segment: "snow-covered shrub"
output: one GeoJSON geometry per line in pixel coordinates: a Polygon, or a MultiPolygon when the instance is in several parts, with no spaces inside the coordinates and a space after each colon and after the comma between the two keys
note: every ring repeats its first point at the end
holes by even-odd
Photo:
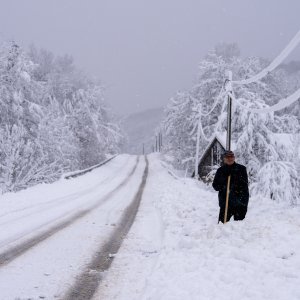
{"type": "Polygon", "coordinates": [[[211,169],[211,170],[206,176],[204,179],[205,182],[212,182],[214,178],[218,168],[221,166],[218,165],[214,165],[211,169]]]}
{"type": "Polygon", "coordinates": [[[257,175],[257,180],[252,186],[252,192],[257,195],[260,195],[278,202],[288,202],[292,205],[296,205],[300,198],[300,183],[296,168],[293,164],[289,162],[279,161],[273,161],[265,164],[259,171],[257,175]]]}
{"type": "Polygon", "coordinates": [[[48,153],[43,151],[43,149],[37,140],[31,140],[26,137],[26,131],[22,125],[18,126],[14,124],[10,129],[7,125],[4,129],[0,128],[0,170],[1,174],[0,181],[2,192],[19,190],[36,184],[40,182],[48,182],[53,180],[56,174],[55,171],[58,167],[58,162],[54,161],[49,161],[48,153]]]}

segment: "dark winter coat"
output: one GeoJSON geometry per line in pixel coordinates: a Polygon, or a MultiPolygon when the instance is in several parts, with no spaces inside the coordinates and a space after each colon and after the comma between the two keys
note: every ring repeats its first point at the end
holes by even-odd
{"type": "Polygon", "coordinates": [[[249,199],[248,180],[247,172],[245,166],[235,163],[230,166],[226,164],[218,169],[215,175],[214,180],[212,185],[215,190],[219,192],[219,206],[224,208],[226,201],[226,192],[228,176],[231,175],[230,191],[229,198],[229,206],[237,206],[241,205],[247,207],[249,199]]]}

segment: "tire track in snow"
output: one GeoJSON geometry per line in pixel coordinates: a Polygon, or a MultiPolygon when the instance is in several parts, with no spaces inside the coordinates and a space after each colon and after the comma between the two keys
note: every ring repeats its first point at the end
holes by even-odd
{"type": "MultiPolygon", "coordinates": [[[[1,215],[0,216],[0,220],[4,219],[3,218],[11,216],[15,214],[24,212],[26,213],[22,215],[17,218],[11,219],[5,220],[7,221],[2,221],[0,222],[0,226],[3,225],[14,222],[21,220],[19,219],[27,218],[34,215],[44,211],[45,209],[49,209],[55,207],[59,204],[63,204],[69,202],[70,200],[74,201],[87,194],[91,193],[96,190],[99,186],[99,185],[104,183],[111,179],[111,178],[115,176],[115,173],[112,174],[95,185],[81,191],[61,197],[49,200],[49,201],[38,203],[34,205],[30,206],[27,206],[21,209],[17,209],[6,213],[1,215]]],[[[126,165],[127,164],[129,160],[128,159],[124,165],[126,165]]]]}
{"type": "Polygon", "coordinates": [[[123,187],[124,187],[136,171],[139,161],[140,157],[137,157],[136,162],[133,168],[124,180],[116,187],[101,198],[101,200],[89,208],[84,210],[82,210],[73,215],[69,218],[49,228],[38,235],[31,238],[20,244],[10,248],[4,252],[0,253],[0,267],[6,265],[32,248],[55,234],[56,233],[62,230],[86,215],[103,204],[108,200],[123,187]]]}
{"type": "Polygon", "coordinates": [[[65,300],[87,300],[92,299],[101,281],[101,272],[107,271],[111,265],[115,254],[117,253],[121,246],[124,238],[126,237],[134,221],[138,211],[145,187],[148,174],[149,165],[147,157],[145,155],[146,164],[141,183],[135,196],[131,203],[126,209],[121,217],[120,221],[108,240],[95,255],[83,273],[79,275],[74,285],[73,285],[62,299],[65,300]]]}

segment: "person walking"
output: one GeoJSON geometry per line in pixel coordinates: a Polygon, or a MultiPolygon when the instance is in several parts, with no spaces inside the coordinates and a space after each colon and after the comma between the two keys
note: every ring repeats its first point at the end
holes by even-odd
{"type": "Polygon", "coordinates": [[[233,151],[225,151],[223,158],[225,164],[218,169],[215,175],[212,185],[215,190],[219,192],[218,195],[220,211],[219,214],[219,220],[223,223],[228,222],[233,215],[235,221],[243,220],[246,216],[249,199],[248,179],[246,167],[242,165],[235,162],[235,157],[233,151]],[[227,186],[228,180],[230,184],[229,188],[227,216],[226,221],[225,220],[226,194],[227,196],[227,186]],[[227,179],[230,175],[230,180],[227,179]]]}

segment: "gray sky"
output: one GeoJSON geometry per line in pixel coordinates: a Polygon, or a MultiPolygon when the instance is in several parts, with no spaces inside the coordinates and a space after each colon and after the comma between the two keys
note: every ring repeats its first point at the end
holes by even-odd
{"type": "MultiPolygon", "coordinates": [[[[128,113],[166,104],[171,96],[177,91],[191,87],[197,72],[197,64],[206,53],[218,42],[237,42],[240,46],[243,55],[257,55],[272,58],[278,54],[300,28],[300,0],[147,0],[0,0],[0,30],[2,37],[9,39],[13,38],[23,46],[27,46],[32,43],[52,51],[56,54],[70,53],[75,59],[76,65],[85,70],[89,74],[98,77],[107,86],[106,99],[117,113],[128,113]]],[[[300,50],[298,46],[291,58],[300,59],[300,50]]]]}

